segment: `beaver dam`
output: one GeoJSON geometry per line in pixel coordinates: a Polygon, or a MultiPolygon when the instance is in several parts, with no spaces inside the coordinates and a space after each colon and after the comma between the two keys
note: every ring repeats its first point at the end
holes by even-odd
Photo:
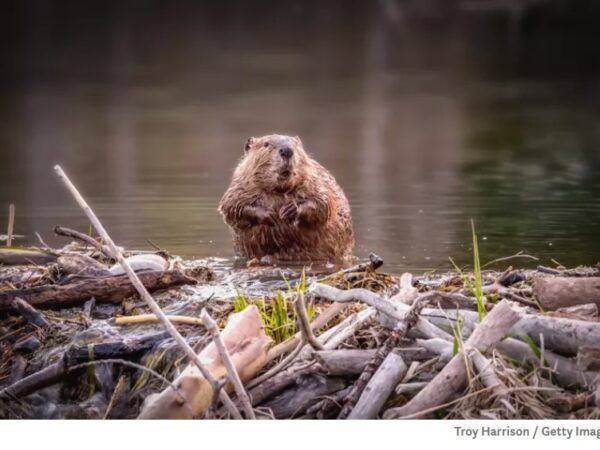
{"type": "Polygon", "coordinates": [[[503,270],[399,276],[385,273],[378,257],[338,272],[251,267],[225,271],[217,261],[186,261],[161,253],[123,251],[137,275],[212,376],[208,382],[172,335],[162,326],[103,242],[72,230],[56,226],[56,234],[76,239],[61,249],[38,248],[0,250],[0,417],[5,418],[230,418],[235,417],[278,418],[599,418],[600,323],[598,319],[600,268],[503,270]],[[236,374],[229,373],[214,338],[223,343],[236,374]],[[227,380],[242,381],[236,389],[227,380]]]}
{"type": "Polygon", "coordinates": [[[97,230],[99,237],[56,225],[54,233],[72,242],[59,249],[49,248],[41,239],[38,247],[0,249],[0,418],[84,418],[93,419],[154,418],[341,419],[408,418],[487,419],[600,418],[600,267],[514,269],[507,264],[529,255],[517,254],[481,266],[473,227],[473,271],[457,270],[441,274],[387,274],[382,260],[375,255],[350,267],[262,267],[251,261],[239,268],[224,267],[218,260],[185,261],[162,250],[140,252],[118,247],[60,168],[56,170],[97,230]]]}

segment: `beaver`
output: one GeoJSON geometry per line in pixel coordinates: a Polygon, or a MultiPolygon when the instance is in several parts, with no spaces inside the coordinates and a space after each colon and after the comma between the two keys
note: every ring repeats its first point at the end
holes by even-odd
{"type": "Polygon", "coordinates": [[[233,232],[235,253],[239,256],[251,259],[294,261],[340,261],[351,257],[354,246],[354,236],[349,203],[343,191],[331,173],[306,153],[300,138],[283,135],[268,135],[259,138],[251,137],[246,142],[243,156],[234,172],[231,183],[220,202],[219,211],[233,232]]]}

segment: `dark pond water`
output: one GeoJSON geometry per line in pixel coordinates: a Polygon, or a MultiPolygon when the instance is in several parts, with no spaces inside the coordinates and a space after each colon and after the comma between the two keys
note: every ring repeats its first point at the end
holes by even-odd
{"type": "Polygon", "coordinates": [[[229,234],[216,209],[247,137],[275,132],[300,135],[308,151],[332,171],[349,196],[353,212],[359,257],[375,251],[387,261],[389,270],[449,268],[448,256],[465,265],[471,260],[469,219],[474,218],[479,235],[482,262],[523,250],[549,264],[551,257],[564,264],[594,263],[600,260],[600,64],[599,60],[600,10],[588,1],[583,8],[565,6],[565,2],[523,2],[523,10],[473,10],[456,1],[317,2],[227,1],[218,3],[23,1],[3,2],[1,18],[0,129],[0,228],[4,230],[9,202],[17,204],[16,232],[27,237],[20,242],[35,242],[35,230],[54,246],[65,242],[51,235],[55,223],[87,231],[88,223],[53,174],[52,164],[61,163],[118,242],[127,247],[148,248],[147,238],[173,253],[188,257],[233,257],[229,234]]]}

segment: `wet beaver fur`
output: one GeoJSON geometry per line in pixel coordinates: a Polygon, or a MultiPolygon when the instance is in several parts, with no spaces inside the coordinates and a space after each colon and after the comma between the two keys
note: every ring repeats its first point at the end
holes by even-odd
{"type": "Polygon", "coordinates": [[[246,258],[265,258],[290,261],[338,261],[351,257],[354,246],[354,237],[349,204],[344,193],[330,173],[306,153],[299,138],[282,135],[270,135],[257,138],[249,138],[245,145],[244,155],[234,172],[231,183],[221,200],[219,210],[234,234],[234,248],[237,255],[246,258]]]}

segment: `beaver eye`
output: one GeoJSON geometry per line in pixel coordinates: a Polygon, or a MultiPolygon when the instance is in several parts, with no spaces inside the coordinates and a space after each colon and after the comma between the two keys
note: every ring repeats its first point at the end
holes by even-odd
{"type": "Polygon", "coordinates": [[[266,148],[269,147],[269,143],[267,142],[266,142],[262,145],[266,148]]]}

